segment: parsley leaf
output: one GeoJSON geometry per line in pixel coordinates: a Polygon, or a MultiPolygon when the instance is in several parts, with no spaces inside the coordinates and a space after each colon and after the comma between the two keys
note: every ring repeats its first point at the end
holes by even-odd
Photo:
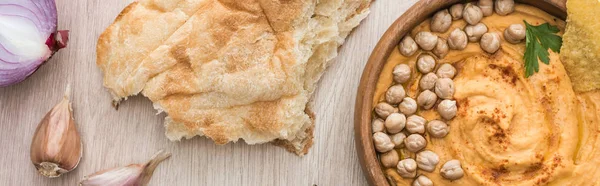
{"type": "Polygon", "coordinates": [[[538,57],[544,64],[549,64],[549,55],[548,48],[555,52],[560,53],[560,48],[562,44],[562,38],[556,34],[560,30],[555,26],[553,26],[548,23],[546,23],[536,26],[530,25],[527,21],[523,20],[526,26],[526,51],[524,55],[525,65],[525,76],[528,77],[539,71],[538,57]]]}

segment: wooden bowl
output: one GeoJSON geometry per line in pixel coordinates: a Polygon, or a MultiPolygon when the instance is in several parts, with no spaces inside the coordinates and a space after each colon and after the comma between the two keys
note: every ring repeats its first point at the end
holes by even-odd
{"type": "MultiPolygon", "coordinates": [[[[389,56],[401,39],[415,27],[422,22],[433,15],[436,11],[462,1],[458,0],[421,0],[414,5],[395,21],[384,34],[373,51],[364,69],[358,89],[355,110],[355,139],[359,160],[367,180],[370,185],[385,186],[390,186],[383,172],[376,153],[372,140],[371,120],[372,120],[373,99],[376,86],[381,71],[389,56]]],[[[532,5],[553,15],[564,20],[566,17],[566,0],[517,0],[516,2],[532,5]]]]}

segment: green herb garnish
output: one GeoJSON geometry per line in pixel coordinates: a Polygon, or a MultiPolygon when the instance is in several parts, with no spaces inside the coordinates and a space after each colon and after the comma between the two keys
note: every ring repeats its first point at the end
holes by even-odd
{"type": "Polygon", "coordinates": [[[555,52],[560,53],[560,48],[562,44],[562,38],[556,34],[560,30],[555,26],[553,26],[548,23],[540,24],[542,25],[536,26],[531,25],[526,21],[524,20],[526,27],[526,51],[524,55],[525,67],[525,76],[528,77],[539,71],[538,57],[544,64],[549,64],[549,55],[548,48],[555,52]]]}

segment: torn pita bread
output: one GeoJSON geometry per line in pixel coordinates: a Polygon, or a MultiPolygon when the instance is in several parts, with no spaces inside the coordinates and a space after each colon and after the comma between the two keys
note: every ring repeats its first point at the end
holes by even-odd
{"type": "Polygon", "coordinates": [[[108,88],[116,103],[140,92],[152,101],[156,109],[168,114],[165,123],[167,137],[172,140],[197,136],[206,136],[221,145],[242,139],[249,144],[272,142],[300,155],[306,154],[313,141],[314,117],[308,106],[318,80],[350,32],[367,16],[370,0],[153,0],[141,0],[127,6],[99,38],[97,48],[97,64],[104,74],[104,86],[108,88]]]}

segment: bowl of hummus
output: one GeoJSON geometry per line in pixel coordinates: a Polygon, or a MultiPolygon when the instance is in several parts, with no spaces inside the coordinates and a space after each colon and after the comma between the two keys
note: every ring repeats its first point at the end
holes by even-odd
{"type": "Polygon", "coordinates": [[[600,181],[600,150],[595,149],[600,146],[600,91],[579,91],[575,89],[560,50],[566,29],[566,0],[530,1],[483,0],[470,2],[438,0],[424,0],[417,3],[395,22],[382,37],[371,56],[364,70],[358,92],[355,116],[355,132],[357,149],[364,173],[371,185],[593,185],[600,181]]]}

